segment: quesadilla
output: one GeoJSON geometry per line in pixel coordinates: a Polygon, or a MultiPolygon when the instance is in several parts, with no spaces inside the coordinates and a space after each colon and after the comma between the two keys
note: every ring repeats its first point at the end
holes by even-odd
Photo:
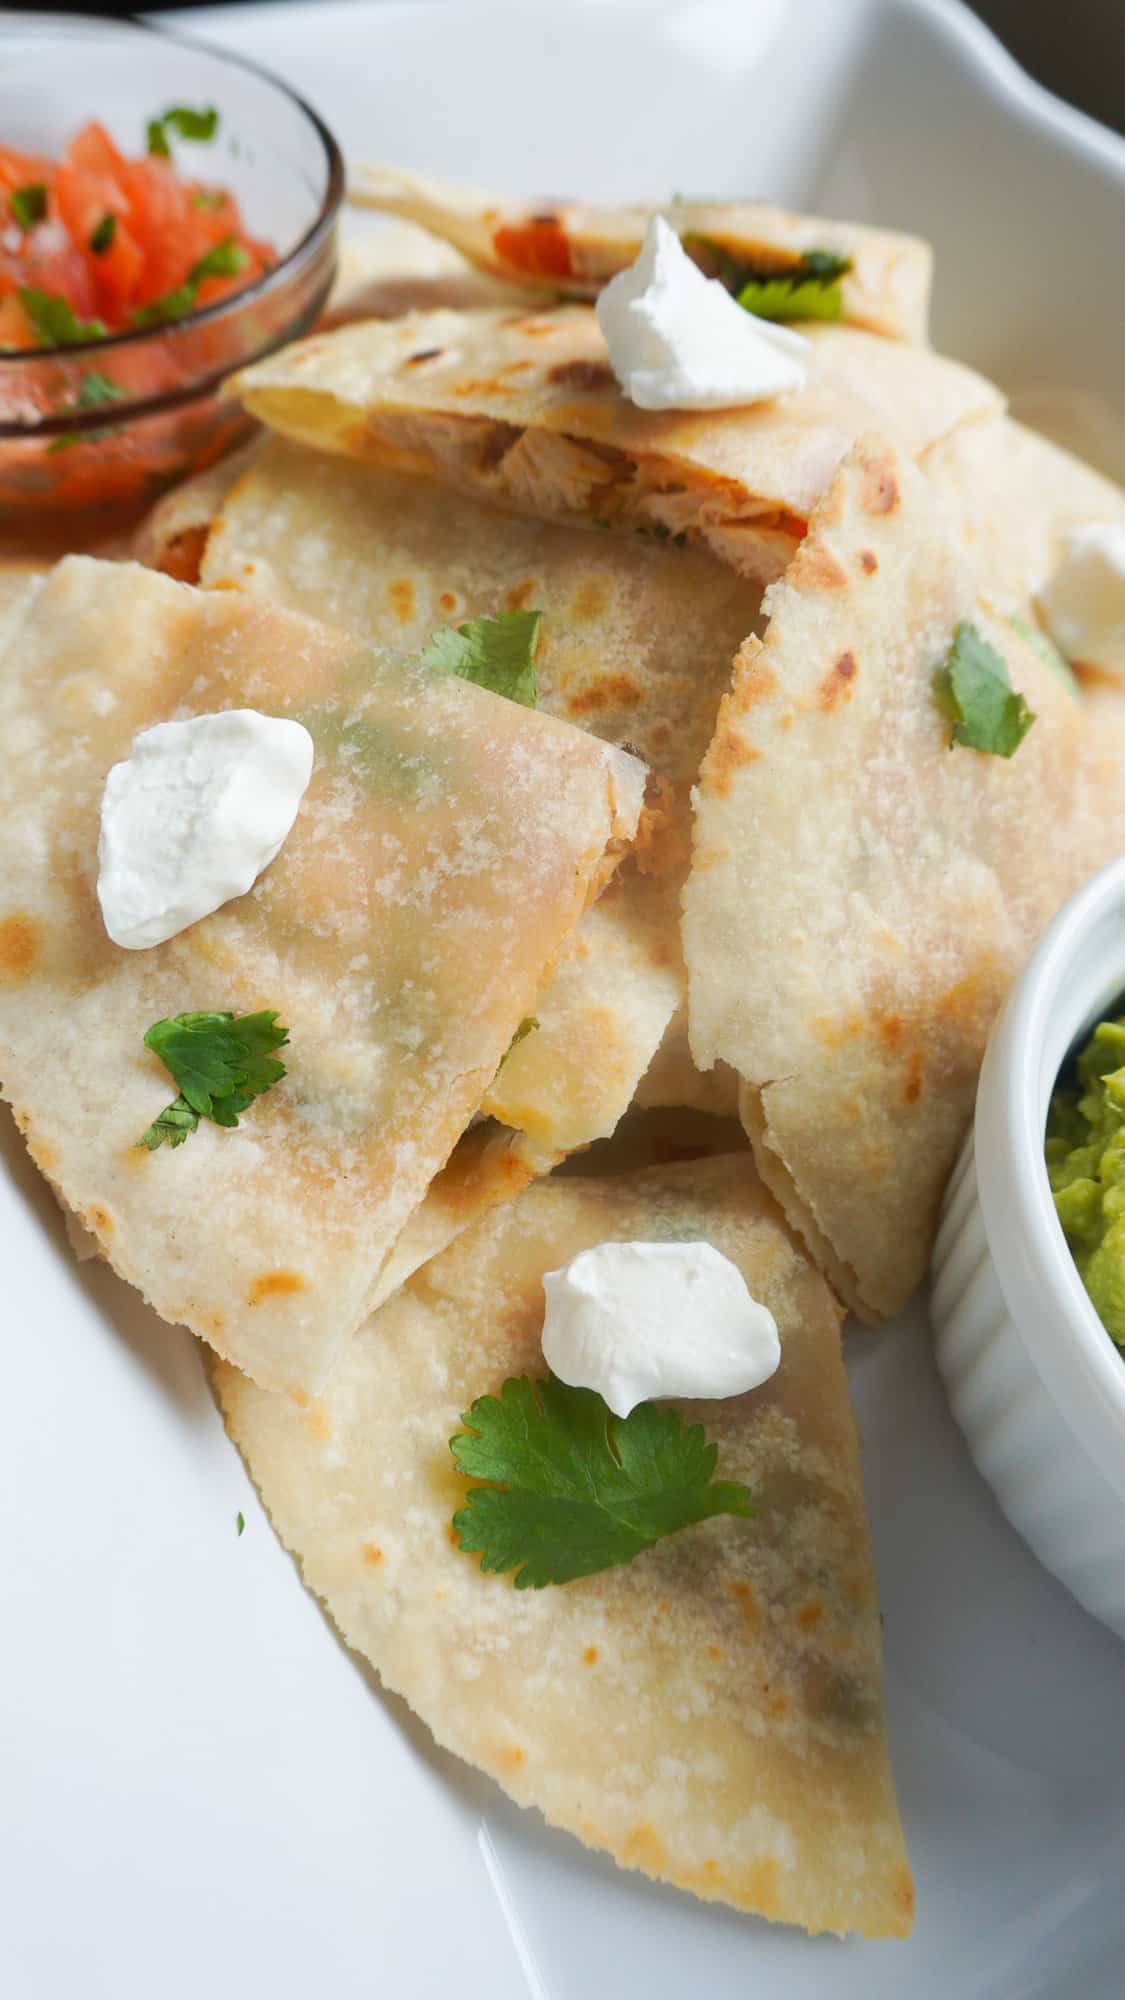
{"type": "MultiPolygon", "coordinates": [[[[1036,600],[1075,530],[1095,523],[1118,526],[1125,522],[1125,493],[1114,483],[1039,434],[1005,417],[993,417],[959,427],[924,453],[919,463],[945,504],[949,524],[975,574],[980,595],[998,614],[1034,619],[1036,600]]],[[[1125,675],[1125,646],[1115,666],[1125,675]]]]}
{"type": "MultiPolygon", "coordinates": [[[[435,627],[524,606],[538,608],[543,620],[536,664],[539,706],[611,742],[636,748],[654,775],[642,852],[584,918],[535,1008],[536,1028],[512,1050],[485,1098],[485,1109],[550,1151],[566,1152],[613,1131],[687,996],[679,938],[679,893],[690,848],[689,791],[710,738],[734,653],[756,623],[759,591],[705,554],[570,526],[508,517],[422,480],[355,464],[275,438],[229,494],[208,541],[201,580],[214,588],[237,587],[317,615],[372,640],[411,651],[424,648],[435,627]]],[[[686,1101],[694,1083],[712,1103],[713,1085],[695,1077],[686,1059],[674,1073],[674,1102],[686,1101]]]]}
{"type": "Polygon", "coordinates": [[[490,1773],[512,1797],[622,1863],[702,1896],[815,1930],[898,1937],[910,1931],[914,1899],[893,1792],[883,1714],[880,1625],[834,1298],[792,1240],[744,1155],[652,1170],[618,1180],[556,1179],[540,1182],[468,1231],[364,1326],[314,1407],[305,1413],[220,1364],[214,1372],[225,1417],[280,1535],[345,1636],[426,1722],[440,1743],[490,1773]],[[718,1473],[751,1486],[753,1518],[712,1520],[661,1541],[626,1565],[555,1587],[517,1590],[456,1547],[449,1520],[465,1496],[447,1444],[473,1400],[515,1375],[542,1376],[543,1274],[602,1241],[702,1238],[733,1260],[778,1323],[783,1358],[776,1376],[750,1395],[683,1407],[718,1445],[718,1473]]]}
{"type": "Polygon", "coordinates": [[[574,306],[524,315],[501,311],[411,313],[394,322],[361,324],[299,342],[236,375],[228,386],[253,414],[284,435],[338,453],[440,480],[442,484],[538,518],[586,520],[702,544],[749,579],[764,583],[782,573],[805,531],[809,515],[854,440],[874,429],[887,431],[916,456],[967,419],[1001,412],[1004,401],[993,385],[958,363],[846,326],[807,327],[812,352],[807,387],[769,402],[731,410],[644,412],[621,395],[592,309],[574,306]]]}
{"type": "Polygon", "coordinates": [[[40,1165],[116,1266],[168,1320],[184,1322],[263,1383],[305,1394],[316,1387],[366,1310],[395,1241],[471,1119],[563,944],[635,829],[645,775],[638,761],[553,718],[239,594],[202,592],[135,566],[69,558],[52,571],[8,635],[3,652],[8,754],[0,768],[0,1081],[40,1165]],[[246,706],[304,722],[316,746],[313,776],[291,834],[253,889],[153,950],[123,951],[109,941],[94,894],[99,810],[106,775],[140,729],[162,719],[246,706]],[[204,1121],[178,1150],[137,1144],[176,1092],[142,1038],[153,1022],[203,1008],[246,1014],[273,1007],[290,1033],[284,1082],[255,1101],[236,1132],[204,1121]]]}
{"type": "Polygon", "coordinates": [[[1035,938],[1067,894],[1125,844],[1125,732],[1094,718],[1029,644],[975,601],[972,574],[948,542],[929,486],[900,450],[879,441],[856,447],[828,492],[786,577],[767,594],[768,629],[742,647],[696,793],[693,864],[683,899],[691,1039],[700,1066],[722,1058],[743,1077],[743,1113],[761,1173],[844,1298],[872,1322],[897,1311],[924,1274],[943,1188],[971,1113],[979,1065],[993,1017],[1035,938]],[[992,647],[1036,719],[1012,756],[956,745],[935,684],[960,622],[969,620],[992,647]]]}
{"type": "Polygon", "coordinates": [[[617,207],[573,202],[513,201],[473,188],[425,178],[388,165],[352,168],[348,182],[351,201],[415,223],[448,243],[481,270],[531,289],[592,298],[638,255],[650,218],[662,213],[707,274],[719,276],[735,293],[749,282],[782,278],[805,284],[827,258],[844,269],[831,305],[837,314],[853,324],[906,341],[925,342],[932,266],[930,245],[906,234],[792,213],[770,204],[675,197],[666,205],[638,204],[617,207]]]}

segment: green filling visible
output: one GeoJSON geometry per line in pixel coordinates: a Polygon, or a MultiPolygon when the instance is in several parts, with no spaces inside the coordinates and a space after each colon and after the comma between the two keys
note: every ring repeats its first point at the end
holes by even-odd
{"type": "Polygon", "coordinates": [[[689,232],[682,239],[683,247],[706,275],[717,278],[746,310],[759,317],[777,321],[806,319],[837,320],[843,316],[842,279],[854,268],[851,257],[818,248],[796,257],[783,269],[761,267],[739,257],[712,238],[689,232]]]}
{"type": "Polygon", "coordinates": [[[1076,1082],[1056,1088],[1048,1114],[1045,1157],[1056,1208],[1078,1270],[1096,1311],[1116,1345],[1125,1351],[1125,1015],[1100,1022],[1078,1058],[1076,1082]]]}

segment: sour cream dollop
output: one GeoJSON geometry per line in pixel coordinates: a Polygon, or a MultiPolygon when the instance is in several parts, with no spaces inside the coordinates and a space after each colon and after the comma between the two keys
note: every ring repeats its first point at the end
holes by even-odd
{"type": "Polygon", "coordinates": [[[653,217],[636,262],[611,280],[598,297],[596,312],[617,380],[629,399],[643,409],[730,407],[755,403],[805,386],[812,349],[805,337],[748,313],[717,280],[707,279],[684,250],[677,235],[661,217],[653,217]]]}
{"type": "Polygon", "coordinates": [[[625,1417],[638,1403],[659,1397],[718,1398],[743,1393],[766,1381],[780,1365],[780,1345],[774,1315],[752,1296],[738,1268],[708,1242],[607,1242],[580,1253],[563,1268],[543,1275],[547,1307],[542,1336],[543,1353],[553,1373],[568,1385],[595,1389],[618,1416],[625,1417]]]}
{"type": "Polygon", "coordinates": [[[1119,677],[1125,677],[1125,522],[1091,522],[1072,531],[1059,561],[1038,593],[1039,607],[1052,638],[1067,659],[1119,677]]]}
{"type": "Polygon", "coordinates": [[[107,931],[114,942],[127,949],[145,949],[165,941],[248,890],[278,852],[292,826],[311,775],[314,751],[309,731],[295,721],[240,708],[156,725],[135,736],[128,758],[110,768],[102,798],[97,891],[107,931]]]}

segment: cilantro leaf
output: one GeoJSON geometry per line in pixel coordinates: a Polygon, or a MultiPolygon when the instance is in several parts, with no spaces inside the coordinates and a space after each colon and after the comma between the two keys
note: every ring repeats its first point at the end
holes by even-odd
{"type": "Polygon", "coordinates": [[[421,656],[424,665],[458,676],[523,705],[534,707],[538,696],[534,661],[542,613],[520,610],[489,618],[477,618],[458,627],[446,626],[435,631],[421,656]]]}
{"type": "Polygon", "coordinates": [[[1076,695],[1079,691],[1076,677],[1062,654],[1044,631],[1018,615],[1012,615],[1008,621],[1013,630],[1034,650],[1040,659],[1056,676],[1072,695],[1076,695]]]}
{"type": "Polygon", "coordinates": [[[839,283],[793,273],[765,279],[750,279],[739,289],[737,303],[755,316],[772,321],[805,320],[837,321],[843,316],[843,298],[839,283]]]}
{"type": "Polygon", "coordinates": [[[209,278],[238,275],[249,263],[249,252],[231,236],[211,247],[191,268],[182,284],[131,313],[132,322],[138,328],[163,324],[183,317],[194,309],[201,285],[209,278]]]}
{"type": "Polygon", "coordinates": [[[501,1058],[497,1068],[496,1075],[498,1077],[517,1045],[531,1033],[539,1028],[540,1024],[536,1017],[523,1017],[512,1036],[508,1047],[501,1058]]]}
{"type": "Polygon", "coordinates": [[[229,197],[225,190],[200,187],[193,191],[191,198],[191,206],[197,210],[215,211],[225,206],[229,197]]]}
{"type": "Polygon", "coordinates": [[[627,1563],[665,1536],[717,1514],[749,1515],[750,1492],[741,1484],[713,1480],[718,1448],[706,1441],[702,1425],[685,1427],[676,1409],[651,1403],[638,1405],[625,1420],[615,1417],[595,1391],[567,1386],[550,1375],[537,1383],[526,1377],[507,1379],[498,1397],[482,1396],[461,1419],[467,1428],[449,1441],[459,1471],[489,1484],[472,1489],[451,1523],[463,1551],[482,1554],[481,1569],[490,1573],[517,1569],[516,1588],[542,1588],[627,1563]]]}
{"type": "MultiPolygon", "coordinates": [[[[82,373],[76,400],[73,404],[59,406],[57,414],[74,414],[80,411],[112,403],[122,398],[126,392],[120,385],[101,371],[87,370],[82,373]]],[[[47,454],[51,455],[84,442],[96,441],[113,434],[122,426],[107,424],[93,427],[85,432],[69,432],[54,438],[46,447],[47,454]]]]}
{"type": "Polygon", "coordinates": [[[26,232],[46,218],[48,206],[48,191],[45,183],[37,182],[12,190],[9,196],[9,209],[14,219],[22,231],[26,232]]]}
{"type": "Polygon", "coordinates": [[[98,256],[106,254],[112,246],[115,239],[117,227],[117,215],[108,211],[96,225],[89,238],[89,247],[92,253],[98,256]]]}
{"type": "Polygon", "coordinates": [[[145,1045],[161,1058],[181,1092],[136,1143],[152,1151],[163,1142],[175,1147],[196,1130],[201,1116],[225,1127],[237,1127],[240,1113],[286,1074],[285,1066],[268,1053],[288,1042],[288,1030],[278,1026],[276,1009],[238,1018],[229,1012],[191,1012],[155,1022],[144,1035],[145,1045]]]}
{"type": "Polygon", "coordinates": [[[244,1531],[245,1525],[244,1517],[240,1509],[236,1515],[236,1536],[241,1537],[244,1531]]]}
{"type": "Polygon", "coordinates": [[[951,743],[1008,758],[1012,756],[1036,718],[1021,693],[1012,689],[1005,661],[970,622],[962,621],[955,627],[952,646],[936,677],[935,692],[939,707],[953,724],[951,743]]]}
{"type": "Polygon", "coordinates": [[[842,316],[843,304],[840,282],[853,268],[853,259],[828,250],[813,249],[797,257],[783,270],[737,257],[723,245],[709,237],[689,233],[681,240],[686,251],[707,275],[715,277],[736,297],[738,303],[756,316],[776,321],[799,319],[837,320],[842,316]]]}
{"type": "Polygon", "coordinates": [[[169,159],[172,153],[167,139],[170,132],[184,139],[205,142],[212,140],[218,128],[219,114],[215,106],[196,110],[186,106],[173,106],[161,115],[148,121],[146,130],[148,154],[169,159]]]}
{"type": "Polygon", "coordinates": [[[50,347],[74,345],[106,337],[106,325],[98,319],[84,320],[77,317],[69,303],[64,297],[31,287],[21,287],[18,291],[19,300],[41,344],[50,347]]]}

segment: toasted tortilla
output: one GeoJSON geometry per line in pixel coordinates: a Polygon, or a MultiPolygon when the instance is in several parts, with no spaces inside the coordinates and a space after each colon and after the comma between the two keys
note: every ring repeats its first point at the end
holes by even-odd
{"type": "Polygon", "coordinates": [[[817,1930],[897,1937],[909,1931],[914,1899],[890,1777],[882,1699],[879,1618],[834,1298],[797,1247],[743,1155],[604,1180],[544,1180],[467,1232],[364,1327],[315,1407],[304,1413],[221,1365],[215,1372],[224,1415],[281,1536],[347,1639],[420,1714],[440,1743],[490,1773],[511,1796],[620,1862],[707,1898],[817,1930]],[[448,1522],[465,1495],[446,1443],[472,1400],[516,1374],[541,1375],[542,1275],[600,1241],[703,1236],[734,1261],[779,1322],[783,1361],[774,1379],[748,1397],[683,1406],[719,1445],[719,1475],[746,1480],[756,1495],[752,1520],[717,1519],[667,1539],[628,1565],[560,1587],[519,1591],[453,1546],[448,1522]]]}
{"type": "Polygon", "coordinates": [[[850,445],[873,429],[886,431],[917,456],[962,422],[1003,410],[1003,399],[993,385],[960,364],[844,325],[811,326],[812,362],[806,388],[766,403],[734,410],[644,412],[620,394],[592,309],[572,305],[532,314],[495,311],[410,313],[398,321],[348,327],[294,344],[235,376],[228,386],[254,415],[285,435],[327,450],[432,478],[521,513],[552,519],[582,519],[702,543],[742,575],[764,583],[781,574],[805,531],[809,515],[850,445]]]}
{"type": "Polygon", "coordinates": [[[974,602],[973,575],[948,541],[929,486],[901,451],[877,442],[856,448],[828,493],[786,578],[768,593],[766,637],[743,646],[696,794],[693,863],[683,902],[692,1045],[701,1067],[722,1058],[744,1078],[743,1113],[762,1175],[845,1299],[869,1321],[894,1313],[924,1275],[942,1191],[970,1117],[980,1060],[994,1015],[1037,935],[1068,893],[1125,844],[1125,735],[1086,708],[1011,627],[974,602]],[[950,745],[950,726],[935,700],[934,682],[959,620],[970,618],[1001,655],[1037,719],[1011,759],[950,745]]]}
{"type": "Polygon", "coordinates": [[[704,554],[573,526],[511,518],[419,479],[354,464],[275,438],[228,496],[209,540],[202,573],[205,584],[262,594],[408,652],[424,646],[435,627],[526,605],[544,615],[537,664],[540,706],[612,742],[635,747],[662,783],[646,817],[646,849],[584,918],[535,1010],[539,1026],[513,1049],[486,1096],[484,1107],[552,1152],[564,1152],[610,1133],[630,1102],[687,990],[679,938],[679,894],[690,846],[688,791],[710,738],[733,656],[759,614],[758,590],[704,554]]]}
{"type": "Polygon", "coordinates": [[[315,1388],[364,1314],[392,1245],[462,1134],[563,944],[637,823],[644,771],[637,761],[558,721],[236,593],[200,592],[137,566],[71,558],[55,568],[9,635],[2,655],[8,752],[0,768],[0,1080],[40,1165],[125,1277],[169,1320],[184,1322],[262,1382],[300,1393],[315,1388]],[[313,777],[290,836],[252,891],[155,949],[129,953],[109,942],[94,893],[100,798],[108,768],[127,753],[134,733],[157,719],[246,705],[306,721],[317,749],[313,777]],[[274,1008],[290,1031],[286,1079],[255,1102],[234,1132],[205,1121],[180,1149],[141,1150],[138,1138],[176,1091],[142,1039],[151,1022],[184,1010],[274,1008]]]}
{"type": "Polygon", "coordinates": [[[356,166],[349,173],[350,201],[415,223],[451,245],[480,270],[532,289],[595,297],[609,279],[636,259],[651,217],[662,213],[707,269],[710,248],[758,278],[787,273],[810,251],[829,251],[853,261],[841,283],[842,317],[855,325],[909,342],[925,342],[933,255],[925,241],[902,233],[792,213],[765,203],[674,198],[668,205],[644,204],[616,207],[556,201],[511,201],[475,188],[424,178],[392,166],[356,166]]]}
{"type": "MultiPolygon", "coordinates": [[[[942,498],[952,530],[973,570],[981,596],[998,614],[1034,619],[1036,597],[1062,554],[1070,532],[1090,523],[1125,523],[1125,493],[1110,480],[1034,431],[1007,418],[996,416],[958,428],[924,454],[920,464],[942,498]]],[[[1125,675],[1125,647],[1113,665],[1125,675]]]]}

